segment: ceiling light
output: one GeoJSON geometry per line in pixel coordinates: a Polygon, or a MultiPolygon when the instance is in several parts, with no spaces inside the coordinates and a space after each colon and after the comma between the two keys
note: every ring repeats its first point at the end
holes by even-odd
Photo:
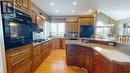
{"type": "Polygon", "coordinates": [[[50,6],[54,6],[54,3],[50,3],[50,6]]]}
{"type": "Polygon", "coordinates": [[[59,11],[56,11],[56,13],[59,13],[59,11]]]}
{"type": "Polygon", "coordinates": [[[72,10],[72,14],[73,13],[76,11],[72,10]]]}
{"type": "Polygon", "coordinates": [[[89,12],[92,12],[92,10],[89,10],[89,12]]]}
{"type": "Polygon", "coordinates": [[[73,2],[73,5],[77,5],[77,2],[73,2]]]}

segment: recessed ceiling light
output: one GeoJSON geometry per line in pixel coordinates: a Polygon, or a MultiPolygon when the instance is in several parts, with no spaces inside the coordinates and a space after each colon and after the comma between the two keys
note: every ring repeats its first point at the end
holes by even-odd
{"type": "Polygon", "coordinates": [[[54,6],[54,3],[50,3],[50,6],[54,6]]]}
{"type": "Polygon", "coordinates": [[[89,10],[89,12],[92,12],[92,10],[89,10]]]}
{"type": "Polygon", "coordinates": [[[60,12],[56,10],[55,12],[58,13],[60,12]]]}
{"type": "Polygon", "coordinates": [[[77,2],[73,2],[73,5],[77,5],[77,2]]]}
{"type": "Polygon", "coordinates": [[[76,11],[72,10],[72,14],[73,13],[76,11]]]}

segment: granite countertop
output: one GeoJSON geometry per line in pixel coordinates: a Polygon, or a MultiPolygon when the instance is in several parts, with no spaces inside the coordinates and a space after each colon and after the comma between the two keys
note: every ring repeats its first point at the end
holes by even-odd
{"type": "Polygon", "coordinates": [[[74,44],[82,46],[90,47],[91,48],[95,51],[103,56],[112,62],[120,64],[130,64],[130,51],[129,53],[119,49],[124,49],[122,48],[118,48],[120,47],[106,45],[93,43],[89,42],[91,43],[84,43],[77,40],[68,40],[67,39],[66,44],[74,44]]]}

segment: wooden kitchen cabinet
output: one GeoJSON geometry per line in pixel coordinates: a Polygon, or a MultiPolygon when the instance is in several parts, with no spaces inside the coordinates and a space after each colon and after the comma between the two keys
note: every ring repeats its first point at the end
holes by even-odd
{"type": "Polygon", "coordinates": [[[74,22],[66,22],[65,28],[66,32],[78,32],[78,22],[76,21],[74,22]]]}
{"type": "Polygon", "coordinates": [[[66,48],[66,61],[67,65],[72,66],[78,66],[77,59],[77,54],[76,56],[77,53],[75,49],[76,49],[76,45],[68,44],[66,46],[67,50],[66,48]]]}
{"type": "Polygon", "coordinates": [[[36,12],[32,10],[32,23],[36,23],[37,19],[36,18],[36,12]]]}
{"type": "Polygon", "coordinates": [[[49,42],[45,42],[45,43],[34,46],[32,44],[23,46],[22,47],[14,48],[10,50],[6,51],[7,67],[7,69],[8,73],[33,73],[39,66],[49,55],[51,52],[51,41],[47,41],[49,42]]]}
{"type": "Polygon", "coordinates": [[[32,54],[33,70],[34,72],[44,60],[48,57],[51,52],[51,45],[50,47],[51,43],[49,40],[48,42],[46,42],[44,43],[33,47],[32,54]]]}
{"type": "Polygon", "coordinates": [[[130,65],[118,65],[118,73],[130,73],[130,65]]]}
{"type": "Polygon", "coordinates": [[[32,70],[36,70],[37,67],[41,64],[42,60],[41,47],[41,45],[36,45],[38,46],[34,46],[33,49],[32,54],[33,60],[32,61],[34,66],[33,67],[34,69],[32,70]]]}
{"type": "Polygon", "coordinates": [[[38,25],[42,25],[43,24],[41,16],[37,15],[36,18],[36,22],[38,25]]]}
{"type": "Polygon", "coordinates": [[[95,52],[94,53],[94,67],[93,65],[94,69],[93,71],[95,71],[92,73],[117,73],[117,65],[111,62],[99,54],[95,52]]]}
{"type": "Polygon", "coordinates": [[[22,7],[27,10],[31,10],[31,0],[22,0],[22,7]]]}
{"type": "Polygon", "coordinates": [[[60,45],[60,39],[58,38],[56,38],[52,40],[52,50],[56,50],[61,48],[60,45]]]}
{"type": "Polygon", "coordinates": [[[94,17],[79,17],[79,25],[93,25],[94,23],[94,17]]]}
{"type": "Polygon", "coordinates": [[[66,44],[65,43],[66,39],[65,38],[61,38],[60,41],[60,43],[61,47],[60,45],[61,49],[65,49],[66,48],[66,44]]]}
{"type": "Polygon", "coordinates": [[[10,73],[31,73],[32,71],[32,66],[31,55],[31,51],[32,45],[27,45],[20,47],[16,48],[6,51],[7,66],[7,72],[10,73]]]}
{"type": "Polygon", "coordinates": [[[31,0],[15,0],[16,5],[15,3],[16,7],[28,12],[31,12],[31,4],[32,4],[31,0]]]}
{"type": "Polygon", "coordinates": [[[91,73],[92,71],[93,62],[92,49],[90,48],[85,47],[77,45],[76,44],[75,50],[76,48],[76,53],[78,54],[74,54],[77,56],[77,63],[79,67],[84,68],[87,70],[89,70],[87,71],[91,73]]]}
{"type": "Polygon", "coordinates": [[[48,56],[51,52],[51,42],[50,41],[43,44],[42,45],[42,51],[41,49],[42,57],[42,61],[44,61],[48,56]]]}
{"type": "Polygon", "coordinates": [[[93,57],[91,48],[88,48],[77,45],[67,45],[67,49],[66,54],[67,52],[66,57],[67,61],[66,59],[68,65],[74,66],[78,66],[87,70],[88,70],[89,73],[92,73],[93,63],[93,57]]]}
{"type": "Polygon", "coordinates": [[[32,11],[32,22],[39,25],[39,26],[43,26],[44,22],[45,22],[45,18],[36,13],[33,9],[32,11]]]}

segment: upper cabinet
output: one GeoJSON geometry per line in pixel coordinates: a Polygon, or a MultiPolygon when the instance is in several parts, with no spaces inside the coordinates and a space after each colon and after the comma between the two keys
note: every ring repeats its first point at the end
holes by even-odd
{"type": "Polygon", "coordinates": [[[37,15],[36,17],[36,21],[38,25],[40,25],[44,24],[45,19],[40,15],[37,15]]]}
{"type": "Polygon", "coordinates": [[[70,22],[66,22],[66,27],[65,25],[66,29],[66,32],[78,32],[78,22],[76,21],[72,21],[70,22]]]}
{"type": "Polygon", "coordinates": [[[32,22],[38,24],[39,25],[43,25],[44,24],[46,19],[45,18],[45,17],[37,13],[33,10],[32,11],[32,22]]]}
{"type": "Polygon", "coordinates": [[[31,12],[31,0],[14,0],[16,4],[15,5],[16,7],[28,12],[31,12]]]}
{"type": "Polygon", "coordinates": [[[36,12],[32,10],[32,23],[36,23],[36,12]]]}
{"type": "Polygon", "coordinates": [[[79,17],[79,24],[82,25],[87,25],[94,24],[94,17],[79,17]]]}

